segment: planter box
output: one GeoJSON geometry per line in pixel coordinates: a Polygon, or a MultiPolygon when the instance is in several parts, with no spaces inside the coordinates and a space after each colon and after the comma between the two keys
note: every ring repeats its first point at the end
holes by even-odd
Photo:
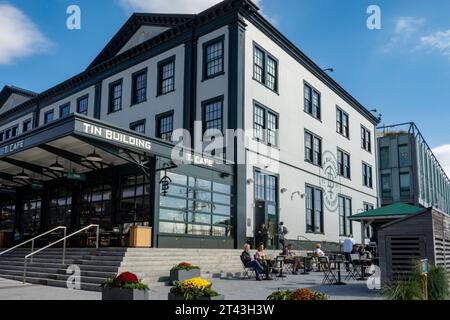
{"type": "Polygon", "coordinates": [[[124,289],[118,288],[103,288],[102,291],[102,300],[117,300],[121,301],[140,300],[149,300],[150,298],[150,294],[149,290],[124,289]]]}
{"type": "Polygon", "coordinates": [[[170,273],[170,283],[173,283],[174,281],[178,281],[182,282],[189,279],[196,278],[201,276],[201,270],[199,269],[188,270],[171,270],[170,273]]]}
{"type": "MultiPolygon", "coordinates": [[[[218,295],[220,296],[212,297],[202,297],[197,299],[197,301],[221,301],[225,300],[223,295],[218,295]]],[[[168,300],[171,301],[182,301],[184,300],[183,296],[177,295],[170,293],[168,295],[168,300]]]]}

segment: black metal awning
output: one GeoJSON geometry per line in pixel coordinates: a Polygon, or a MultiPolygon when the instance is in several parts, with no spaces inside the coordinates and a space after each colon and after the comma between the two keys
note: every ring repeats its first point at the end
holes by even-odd
{"type": "MultiPolygon", "coordinates": [[[[0,177],[3,186],[12,187],[18,187],[30,183],[16,177],[19,173],[26,173],[34,181],[47,181],[61,177],[63,173],[51,170],[51,165],[57,161],[64,167],[64,172],[81,174],[112,166],[117,166],[133,162],[145,172],[149,169],[147,166],[149,157],[156,157],[164,163],[171,164],[171,156],[177,148],[174,144],[158,139],[153,139],[129,130],[118,128],[97,120],[78,115],[71,115],[13,138],[0,145],[0,177]],[[98,162],[89,161],[86,157],[94,152],[103,160],[98,162]]],[[[215,165],[216,160],[196,155],[187,158],[198,160],[193,164],[208,167],[214,170],[232,174],[232,167],[228,165],[215,165]]]]}

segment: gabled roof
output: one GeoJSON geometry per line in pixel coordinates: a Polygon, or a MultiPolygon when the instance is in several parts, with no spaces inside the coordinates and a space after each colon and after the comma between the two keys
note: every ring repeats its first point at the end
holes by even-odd
{"type": "Polygon", "coordinates": [[[15,93],[26,97],[32,98],[37,96],[37,93],[21,88],[13,86],[7,85],[0,92],[0,108],[1,108],[11,95],[15,93]]]}
{"type": "Polygon", "coordinates": [[[401,218],[413,215],[418,214],[427,210],[427,209],[414,206],[402,203],[397,203],[391,205],[357,214],[352,216],[350,219],[359,221],[363,220],[380,219],[392,219],[401,218]]]}
{"type": "Polygon", "coordinates": [[[105,61],[114,57],[134,34],[138,31],[141,26],[174,27],[182,23],[184,23],[193,18],[196,15],[178,14],[158,14],[138,13],[134,13],[104,48],[88,67],[87,70],[105,61]]]}

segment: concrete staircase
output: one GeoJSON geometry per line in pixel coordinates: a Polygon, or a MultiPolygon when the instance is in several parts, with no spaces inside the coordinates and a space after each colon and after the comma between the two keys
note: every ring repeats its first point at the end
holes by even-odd
{"type": "MultiPolygon", "coordinates": [[[[80,266],[81,273],[81,290],[100,291],[100,284],[107,278],[119,273],[127,271],[135,274],[151,287],[168,285],[170,269],[181,262],[189,262],[200,267],[202,272],[202,277],[207,279],[220,278],[241,277],[243,269],[240,259],[241,250],[167,249],[104,248],[97,249],[81,248],[68,248],[66,252],[66,260],[64,266],[62,262],[62,248],[51,248],[35,256],[32,263],[28,262],[27,277],[27,283],[61,287],[67,287],[67,279],[71,276],[66,273],[68,267],[72,265],[80,266]]],[[[25,248],[16,250],[0,257],[0,278],[22,281],[23,275],[24,256],[30,253],[30,249],[25,248]]],[[[276,255],[280,251],[274,251],[267,254],[276,255]]]]}

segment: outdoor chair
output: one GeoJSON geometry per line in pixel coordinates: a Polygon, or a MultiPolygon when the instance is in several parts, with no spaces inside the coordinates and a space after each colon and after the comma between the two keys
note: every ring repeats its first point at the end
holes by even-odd
{"type": "Polygon", "coordinates": [[[338,281],[335,273],[331,267],[330,264],[328,257],[319,257],[319,261],[320,267],[324,275],[323,279],[322,284],[330,284],[330,285],[338,281]]]}
{"type": "Polygon", "coordinates": [[[246,280],[246,279],[251,280],[254,278],[256,278],[256,273],[254,269],[255,268],[252,268],[246,267],[244,263],[242,263],[243,267],[243,279],[246,280]]]}
{"type": "Polygon", "coordinates": [[[276,273],[279,275],[275,278],[281,278],[285,277],[283,275],[284,262],[285,258],[284,256],[277,256],[277,257],[274,262],[270,267],[269,265],[269,273],[276,273]]]}
{"type": "Polygon", "coordinates": [[[350,270],[352,270],[355,277],[356,278],[361,276],[361,271],[360,273],[361,267],[361,263],[359,254],[351,254],[350,257],[351,258],[350,265],[350,270]]]}

